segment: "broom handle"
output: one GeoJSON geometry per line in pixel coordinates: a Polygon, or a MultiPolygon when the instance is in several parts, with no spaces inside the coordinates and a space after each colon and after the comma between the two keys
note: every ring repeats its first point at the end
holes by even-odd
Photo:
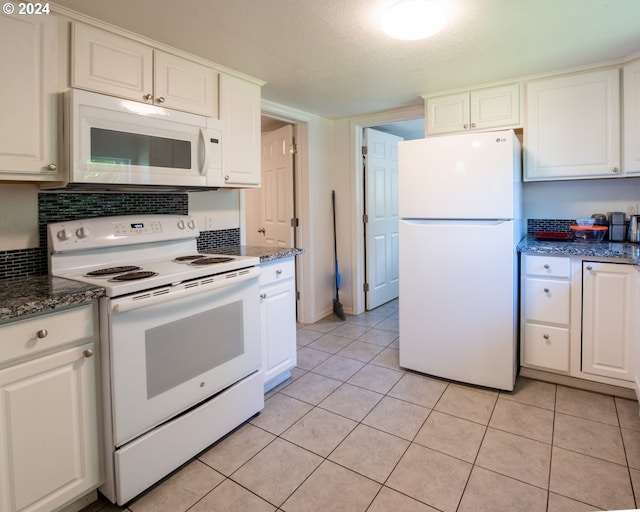
{"type": "Polygon", "coordinates": [[[334,251],[334,268],[336,288],[336,292],[337,294],[340,287],[340,278],[338,270],[337,247],[336,217],[335,196],[335,190],[332,190],[332,209],[333,217],[334,251]]]}

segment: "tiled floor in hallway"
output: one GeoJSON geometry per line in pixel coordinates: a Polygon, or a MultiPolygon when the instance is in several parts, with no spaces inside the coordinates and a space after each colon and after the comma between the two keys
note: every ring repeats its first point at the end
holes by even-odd
{"type": "MultiPolygon", "coordinates": [[[[343,322],[332,316],[313,325],[298,326],[298,364],[291,379],[268,394],[264,411],[130,504],[126,510],[134,512],[254,512],[282,510],[288,512],[413,512],[444,511],[575,512],[637,508],[640,503],[640,421],[637,402],[520,378],[513,393],[504,393],[453,383],[402,370],[398,365],[398,304],[392,303],[343,322]]],[[[108,512],[121,509],[100,500],[86,510],[108,512]]]]}

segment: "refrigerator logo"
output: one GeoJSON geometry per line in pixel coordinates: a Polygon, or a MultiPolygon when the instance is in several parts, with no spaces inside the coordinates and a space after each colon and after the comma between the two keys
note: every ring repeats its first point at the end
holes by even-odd
{"type": "Polygon", "coordinates": [[[500,137],[496,138],[496,142],[498,143],[502,142],[506,142],[507,140],[507,138],[501,137],[503,138],[500,137]]]}

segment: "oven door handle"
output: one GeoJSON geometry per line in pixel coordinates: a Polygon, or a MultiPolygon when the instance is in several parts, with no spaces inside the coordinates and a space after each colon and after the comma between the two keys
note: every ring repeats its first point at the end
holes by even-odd
{"type": "MultiPolygon", "coordinates": [[[[111,311],[120,313],[140,309],[151,306],[174,301],[179,299],[217,290],[238,284],[245,281],[258,278],[261,274],[261,270],[256,267],[252,267],[243,273],[232,277],[199,284],[195,287],[192,283],[187,286],[183,283],[177,286],[182,286],[182,289],[170,291],[165,288],[160,290],[137,294],[131,296],[123,299],[115,299],[111,301],[111,311]]],[[[200,281],[208,280],[205,278],[200,281]]]]}

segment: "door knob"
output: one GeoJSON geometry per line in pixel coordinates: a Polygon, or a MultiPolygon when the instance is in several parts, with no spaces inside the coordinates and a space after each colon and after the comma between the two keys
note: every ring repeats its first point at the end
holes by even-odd
{"type": "Polygon", "coordinates": [[[266,228],[262,227],[258,229],[258,232],[263,234],[264,236],[266,233],[265,229],[266,228]]]}

